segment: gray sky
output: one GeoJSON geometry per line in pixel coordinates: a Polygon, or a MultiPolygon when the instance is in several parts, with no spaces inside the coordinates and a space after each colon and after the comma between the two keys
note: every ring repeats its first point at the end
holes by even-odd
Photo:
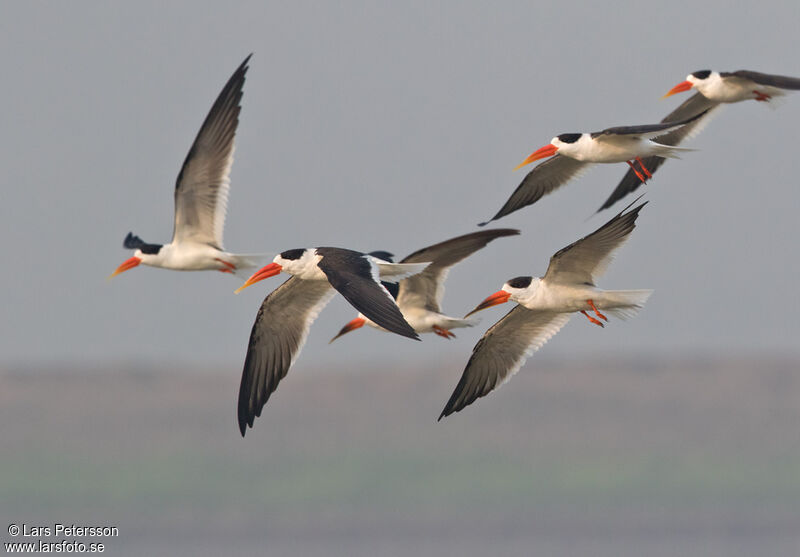
{"type": "MultiPolygon", "coordinates": [[[[386,249],[399,256],[468,231],[495,213],[527,172],[512,170],[524,157],[559,133],[656,122],[686,97],[658,99],[691,71],[747,69],[800,76],[799,3],[789,1],[738,10],[724,2],[614,3],[465,3],[262,3],[174,2],[8,3],[0,23],[0,60],[5,73],[0,158],[4,179],[0,225],[6,243],[1,286],[0,364],[190,362],[239,376],[253,319],[263,296],[281,282],[275,278],[234,296],[238,281],[220,273],[180,273],[141,267],[108,281],[105,277],[131,254],[120,247],[128,230],[150,242],[167,243],[171,237],[173,183],[191,142],[219,90],[247,53],[255,52],[245,87],[225,236],[226,249],[239,252],[275,252],[297,247],[331,245],[363,250],[386,249]]],[[[796,278],[799,274],[797,216],[800,205],[796,173],[800,95],[793,95],[775,111],[751,101],[728,107],[688,146],[700,150],[666,164],[643,190],[649,202],[632,237],[599,285],[606,288],[653,288],[656,292],[638,318],[599,329],[578,316],[541,351],[549,356],[727,354],[772,352],[800,356],[796,278]]],[[[621,165],[601,165],[555,194],[496,223],[522,229],[521,237],[499,240],[451,272],[443,309],[461,316],[512,276],[544,273],[550,254],[603,224],[613,212],[590,218],[627,169],[621,165]]],[[[410,362],[466,361],[473,344],[504,310],[483,311],[483,322],[449,342],[428,334],[421,344],[372,330],[354,332],[328,347],[327,342],[355,312],[339,297],[319,316],[298,365],[313,366],[401,357],[410,362]]]]}

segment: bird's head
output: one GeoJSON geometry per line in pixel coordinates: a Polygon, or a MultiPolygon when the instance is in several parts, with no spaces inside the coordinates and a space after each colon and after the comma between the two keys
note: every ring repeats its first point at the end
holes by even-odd
{"type": "Polygon", "coordinates": [[[141,264],[149,265],[154,264],[161,259],[159,255],[160,248],[164,246],[158,246],[159,250],[148,250],[136,249],[133,256],[126,260],[116,268],[114,272],[108,278],[112,278],[121,273],[131,269],[141,264]]]}
{"type": "Polygon", "coordinates": [[[692,73],[687,76],[686,80],[678,84],[668,91],[662,98],[665,98],[681,92],[687,91],[694,87],[702,92],[703,87],[719,76],[719,74],[710,70],[700,70],[692,73]]]}
{"type": "Polygon", "coordinates": [[[553,156],[563,149],[569,150],[569,147],[579,141],[583,134],[579,133],[565,133],[553,138],[550,143],[536,150],[513,170],[516,170],[535,161],[545,158],[553,156]]]}
{"type": "Polygon", "coordinates": [[[274,257],[273,262],[261,268],[248,278],[244,284],[234,292],[237,293],[250,286],[267,278],[277,275],[282,272],[294,275],[302,275],[316,264],[314,250],[299,248],[285,251],[274,257]]]}
{"type": "Polygon", "coordinates": [[[502,289],[489,296],[485,299],[474,309],[465,316],[465,318],[477,312],[490,307],[511,301],[519,303],[531,297],[535,292],[539,284],[539,279],[529,276],[521,276],[509,280],[503,285],[502,289]]]}

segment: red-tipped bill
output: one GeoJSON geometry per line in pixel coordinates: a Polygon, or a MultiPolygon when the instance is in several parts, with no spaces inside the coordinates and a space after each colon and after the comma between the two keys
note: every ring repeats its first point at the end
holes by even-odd
{"type": "Polygon", "coordinates": [[[550,157],[556,154],[558,148],[551,144],[545,146],[540,148],[535,151],[530,155],[521,163],[513,169],[516,170],[539,159],[550,157]]]}
{"type": "Polygon", "coordinates": [[[137,266],[141,263],[141,259],[135,256],[128,259],[121,264],[108,278],[112,278],[117,275],[123,272],[133,268],[137,266]]]}
{"type": "Polygon", "coordinates": [[[243,285],[234,291],[237,294],[244,289],[260,281],[278,274],[281,272],[282,268],[278,263],[270,263],[262,268],[247,279],[243,285]]]}
{"type": "Polygon", "coordinates": [[[662,99],[678,93],[686,91],[692,88],[692,83],[688,81],[683,81],[674,87],[661,97],[662,99]]]}
{"type": "Polygon", "coordinates": [[[352,320],[343,327],[336,336],[332,338],[329,342],[329,344],[345,334],[352,331],[362,327],[365,324],[366,320],[362,318],[358,317],[352,320]]]}
{"type": "Polygon", "coordinates": [[[510,297],[510,293],[502,290],[491,295],[481,302],[477,307],[467,314],[466,313],[465,318],[477,312],[487,308],[507,302],[510,297]]]}

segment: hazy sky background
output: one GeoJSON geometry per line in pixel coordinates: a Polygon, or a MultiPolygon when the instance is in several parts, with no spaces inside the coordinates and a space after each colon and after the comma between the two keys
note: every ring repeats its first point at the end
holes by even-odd
{"type": "MultiPolygon", "coordinates": [[[[105,278],[130,254],[120,246],[128,230],[150,242],[167,243],[172,231],[174,180],[199,126],[224,83],[248,53],[254,53],[244,92],[224,241],[229,251],[274,253],[296,247],[331,245],[363,250],[386,249],[401,257],[419,248],[470,231],[497,211],[528,170],[512,171],[523,158],[559,133],[656,122],[687,97],[658,98],[696,69],[746,69],[800,76],[800,4],[789,1],[735,9],[728,2],[604,3],[557,2],[281,3],[156,2],[8,3],[0,20],[0,61],[4,70],[0,155],[3,177],[0,228],[6,241],[1,286],[0,365],[184,363],[215,367],[238,378],[253,318],[265,294],[281,284],[274,278],[235,296],[238,280],[216,272],[182,273],[140,267],[109,281],[105,278]]],[[[599,329],[578,316],[542,350],[551,358],[595,355],[699,355],[763,353],[800,357],[797,279],[800,275],[797,222],[800,205],[796,173],[800,95],[792,95],[775,111],[751,101],[727,107],[689,146],[700,150],[664,165],[644,191],[649,202],[632,237],[599,285],[606,288],[653,288],[656,292],[638,318],[599,329]]],[[[523,230],[520,237],[499,240],[451,272],[443,305],[446,312],[459,317],[513,276],[544,273],[550,254],[600,226],[623,206],[590,218],[627,169],[621,165],[603,165],[536,204],[494,223],[523,230]]],[[[487,310],[479,327],[458,330],[454,342],[426,334],[421,344],[369,329],[353,333],[328,346],[327,342],[355,312],[337,297],[317,319],[297,367],[404,357],[408,362],[466,361],[473,344],[504,310],[487,310]]]]}

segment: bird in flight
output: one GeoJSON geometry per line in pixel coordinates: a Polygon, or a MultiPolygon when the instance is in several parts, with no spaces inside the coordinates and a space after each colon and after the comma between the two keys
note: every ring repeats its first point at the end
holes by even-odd
{"type": "Polygon", "coordinates": [[[540,348],[565,325],[573,313],[579,312],[594,324],[602,327],[608,319],[603,311],[621,318],[632,316],[641,308],[652,292],[651,290],[603,290],[595,286],[595,278],[604,272],[612,259],[615,251],[626,241],[635,227],[637,216],[646,202],[626,212],[631,205],[594,232],[553,254],[544,277],[520,276],[507,281],[500,290],[486,298],[469,314],[510,301],[517,302],[517,306],[491,327],[475,346],[461,378],[438,419],[459,411],[500,386],[516,373],[532,353],[540,348]]]}
{"type": "MultiPolygon", "coordinates": [[[[444,283],[451,267],[484,247],[494,239],[519,234],[519,230],[511,229],[493,229],[480,231],[456,237],[421,249],[404,258],[400,263],[431,262],[423,272],[404,279],[395,285],[384,285],[395,298],[398,306],[404,317],[417,333],[427,333],[432,332],[444,338],[456,337],[450,329],[473,326],[477,321],[447,316],[441,312],[441,304],[444,293],[444,283]]],[[[343,335],[366,325],[384,330],[360,313],[356,318],[347,323],[330,342],[334,341],[343,335]]],[[[373,252],[371,255],[390,261],[391,254],[387,252],[373,252]]]]}
{"type": "Polygon", "coordinates": [[[123,248],[135,250],[134,255],[117,267],[111,278],[141,264],[181,271],[216,270],[229,274],[263,265],[264,256],[255,254],[234,254],[223,250],[223,231],[230,185],[229,173],[233,162],[234,143],[248,63],[252,55],[248,55],[230,78],[218,96],[200,129],[188,153],[177,178],[174,196],[175,212],[173,238],[167,245],[146,243],[130,231],[123,242],[123,248]]]}
{"type": "Polygon", "coordinates": [[[307,337],[313,321],[337,291],[360,312],[384,329],[412,339],[419,340],[417,332],[404,318],[394,299],[378,279],[396,281],[424,270],[428,262],[402,263],[390,263],[364,253],[342,248],[320,247],[288,250],[276,256],[273,262],[253,274],[236,292],[282,272],[293,275],[265,298],[257,314],[251,332],[240,385],[238,408],[238,419],[241,435],[245,434],[247,426],[251,427],[269,398],[296,359],[307,337]]]}
{"type": "Polygon", "coordinates": [[[642,158],[654,155],[671,158],[678,158],[678,152],[693,150],[663,144],[656,140],[665,134],[677,130],[702,116],[698,114],[690,118],[674,122],[645,125],[612,127],[598,132],[586,133],[565,133],[553,138],[550,143],[536,150],[514,169],[515,170],[540,159],[551,157],[528,173],[500,210],[488,221],[478,225],[482,226],[535,202],[582,174],[594,163],[627,163],[640,182],[645,182],[653,175],[642,158]]]}
{"type": "MultiPolygon", "coordinates": [[[[744,70],[733,72],[714,72],[710,70],[701,70],[689,74],[685,80],[674,87],[663,96],[664,98],[696,88],[696,92],[663,119],[662,123],[682,121],[702,114],[702,116],[683,127],[660,136],[657,140],[662,144],[674,146],[697,135],[717,113],[717,109],[727,103],[733,103],[748,100],[770,103],[786,95],[787,91],[800,89],[800,78],[789,77],[744,70]]],[[[597,212],[608,208],[640,186],[641,182],[631,169],[629,170],[609,197],[597,212]]],[[[665,158],[655,155],[643,159],[645,166],[653,173],[665,162],[665,158]]]]}

